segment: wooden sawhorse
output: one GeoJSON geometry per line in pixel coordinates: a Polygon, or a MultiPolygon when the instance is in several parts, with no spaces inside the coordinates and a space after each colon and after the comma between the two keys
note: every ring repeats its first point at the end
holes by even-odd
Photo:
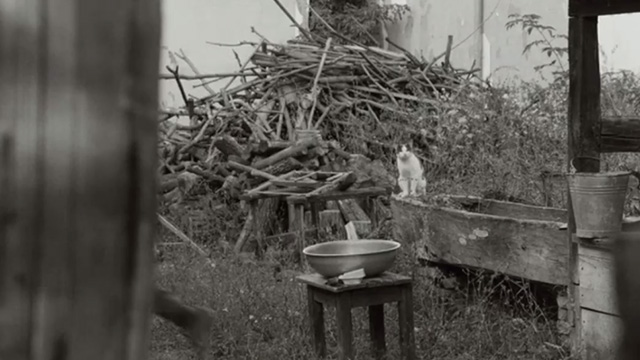
{"type": "Polygon", "coordinates": [[[388,303],[397,302],[399,318],[400,344],[402,359],[411,360],[415,359],[415,343],[413,318],[412,279],[407,276],[386,272],[379,276],[371,278],[365,278],[360,284],[333,286],[325,284],[327,279],[318,274],[310,274],[302,275],[297,278],[299,282],[306,284],[308,297],[308,308],[314,347],[317,354],[323,358],[326,354],[326,347],[324,321],[324,306],[328,305],[336,307],[338,346],[340,353],[340,359],[353,359],[354,352],[352,341],[352,322],[351,309],[357,307],[368,307],[369,317],[370,336],[376,357],[380,358],[386,351],[384,317],[384,304],[388,303]]]}

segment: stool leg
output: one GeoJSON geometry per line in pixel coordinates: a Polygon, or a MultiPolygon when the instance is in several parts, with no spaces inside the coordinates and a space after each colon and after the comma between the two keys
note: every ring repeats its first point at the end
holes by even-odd
{"type": "Polygon", "coordinates": [[[384,311],[384,303],[379,305],[373,305],[368,307],[369,316],[369,320],[370,336],[374,351],[374,355],[377,359],[381,359],[384,355],[386,351],[385,336],[384,311]]]}
{"type": "Polygon", "coordinates": [[[402,296],[402,300],[398,302],[399,324],[399,333],[401,352],[401,358],[408,360],[415,360],[415,345],[414,328],[413,313],[412,284],[403,286],[402,296]]]}
{"type": "Polygon", "coordinates": [[[324,316],[323,305],[314,299],[314,291],[311,286],[307,286],[308,306],[309,316],[311,328],[312,340],[316,354],[320,357],[326,356],[326,344],[325,337],[324,316]]]}
{"type": "Polygon", "coordinates": [[[336,303],[337,329],[337,337],[339,352],[339,359],[342,360],[353,359],[352,328],[351,303],[350,293],[341,293],[336,303]]]}

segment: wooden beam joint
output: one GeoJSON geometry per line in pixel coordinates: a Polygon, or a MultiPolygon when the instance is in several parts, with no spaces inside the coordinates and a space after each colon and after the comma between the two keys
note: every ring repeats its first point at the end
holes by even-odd
{"type": "Polygon", "coordinates": [[[622,14],[640,12],[640,1],[634,0],[569,0],[569,16],[574,17],[581,17],[598,16],[622,14]]]}
{"type": "Polygon", "coordinates": [[[624,152],[640,152],[640,117],[610,117],[602,119],[600,132],[601,144],[601,153],[624,152]]]}

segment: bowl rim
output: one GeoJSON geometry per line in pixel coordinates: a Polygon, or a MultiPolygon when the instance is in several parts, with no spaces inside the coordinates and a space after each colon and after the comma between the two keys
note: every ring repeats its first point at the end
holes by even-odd
{"type": "Polygon", "coordinates": [[[392,240],[378,239],[363,239],[359,240],[342,240],[328,241],[308,246],[303,249],[303,253],[305,256],[318,257],[340,257],[359,256],[379,254],[383,253],[392,252],[397,250],[401,247],[401,243],[392,240]],[[319,254],[309,253],[309,251],[322,245],[328,243],[337,242],[337,241],[349,243],[364,242],[382,242],[389,243],[393,246],[388,249],[380,250],[372,252],[356,254],[319,254]]]}

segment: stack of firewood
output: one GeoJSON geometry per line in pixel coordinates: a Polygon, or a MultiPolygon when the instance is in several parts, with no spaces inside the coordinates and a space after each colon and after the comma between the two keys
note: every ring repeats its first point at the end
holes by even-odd
{"type": "MultiPolygon", "coordinates": [[[[373,47],[332,45],[329,38],[324,43],[296,40],[278,46],[265,39],[257,44],[253,54],[237,73],[181,76],[176,69],[169,69],[180,86],[185,78],[200,80],[205,87],[212,80],[229,80],[218,93],[208,88],[211,95],[197,100],[190,99],[183,93],[185,108],[162,112],[160,152],[162,183],[161,189],[166,190],[178,184],[174,174],[186,171],[207,180],[213,187],[241,191],[269,178],[296,169],[314,169],[326,167],[328,171],[338,171],[334,165],[351,157],[339,145],[361,141],[394,148],[385,138],[393,124],[381,121],[383,113],[407,114],[413,108],[426,106],[438,110],[454,106],[452,101],[442,101],[442,94],[451,93],[465,86],[475,86],[469,79],[474,71],[454,70],[446,60],[442,66],[422,61],[406,52],[393,52],[373,47]],[[186,114],[191,123],[182,125],[169,119],[186,114]]],[[[200,74],[183,53],[182,57],[195,73],[200,74]]],[[[405,127],[408,133],[412,127],[405,127]]]]}

